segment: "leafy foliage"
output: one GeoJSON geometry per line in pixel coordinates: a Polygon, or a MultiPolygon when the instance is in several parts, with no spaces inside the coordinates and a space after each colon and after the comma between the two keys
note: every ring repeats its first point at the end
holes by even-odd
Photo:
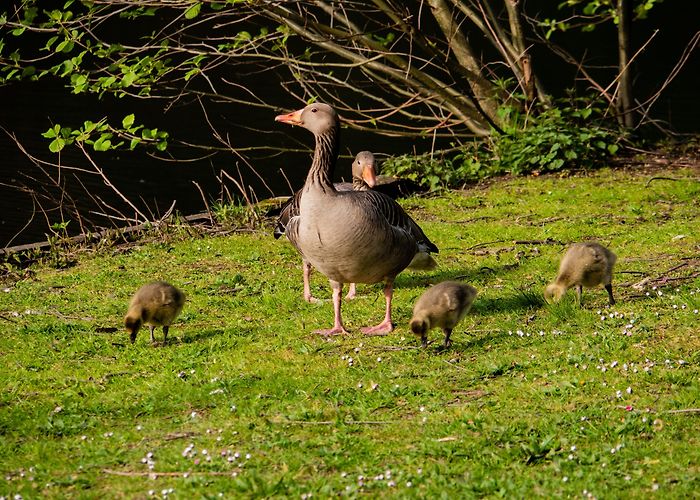
{"type": "MultiPolygon", "coordinates": [[[[496,175],[509,174],[520,175],[535,172],[551,172],[571,168],[589,168],[601,165],[618,151],[618,134],[615,130],[605,127],[601,110],[593,106],[577,107],[562,103],[557,107],[548,108],[537,115],[522,114],[517,107],[501,108],[501,114],[504,119],[506,135],[493,135],[487,142],[474,142],[461,146],[455,154],[438,159],[432,156],[402,156],[391,158],[384,163],[383,168],[386,173],[408,178],[431,190],[454,187],[496,175]]],[[[584,105],[584,101],[578,101],[578,105],[584,105]]]]}
{"type": "Polygon", "coordinates": [[[121,127],[109,125],[105,117],[97,122],[85,121],[80,128],[74,129],[56,124],[41,135],[48,139],[52,139],[49,145],[50,152],[58,153],[67,145],[75,143],[91,145],[95,151],[106,151],[112,149],[118,149],[125,145],[127,141],[131,150],[141,144],[152,145],[159,151],[163,151],[167,148],[168,132],[162,130],[146,128],[142,125],[135,125],[135,114],[129,114],[122,119],[121,127]]]}

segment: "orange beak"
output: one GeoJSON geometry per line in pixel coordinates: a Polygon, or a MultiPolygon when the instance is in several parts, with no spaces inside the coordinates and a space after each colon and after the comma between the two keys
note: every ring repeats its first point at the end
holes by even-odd
{"type": "Polygon", "coordinates": [[[301,116],[303,109],[287,114],[278,115],[275,117],[275,121],[286,123],[293,125],[300,125],[302,124],[301,120],[301,116]]]}
{"type": "Polygon", "coordinates": [[[365,183],[372,189],[377,183],[375,170],[374,166],[371,164],[364,167],[362,171],[362,178],[365,183]]]}

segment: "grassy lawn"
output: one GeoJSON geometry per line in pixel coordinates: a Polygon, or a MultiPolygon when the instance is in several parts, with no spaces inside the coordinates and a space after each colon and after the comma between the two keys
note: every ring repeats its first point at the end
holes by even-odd
{"type": "Polygon", "coordinates": [[[381,285],[358,285],[358,298],[344,305],[344,319],[352,335],[325,340],[311,332],[333,322],[327,279],[315,273],[312,287],[321,304],[307,304],[301,298],[301,261],[286,240],[274,241],[269,230],[202,238],[174,236],[170,240],[80,256],[77,266],[62,270],[36,266],[33,277],[2,286],[0,307],[0,497],[114,497],[161,498],[382,496],[436,498],[558,496],[690,498],[700,490],[700,185],[697,170],[619,171],[605,169],[581,176],[512,179],[434,197],[401,201],[440,249],[436,272],[400,274],[395,295],[396,332],[386,337],[363,337],[358,327],[378,323],[384,314],[381,285]],[[582,309],[575,306],[573,289],[559,305],[547,306],[541,298],[544,286],[554,278],[565,243],[595,238],[619,255],[613,285],[618,304],[609,309],[604,289],[584,290],[582,309]],[[422,349],[407,327],[415,300],[429,284],[458,277],[480,290],[472,311],[453,332],[453,348],[441,351],[442,332],[431,331],[429,348],[422,349]],[[130,296],[144,281],[167,279],[188,294],[186,308],[171,329],[169,345],[151,347],[146,328],[132,346],[121,324],[130,296]],[[653,175],[687,180],[656,179],[646,184],[653,175]]]}

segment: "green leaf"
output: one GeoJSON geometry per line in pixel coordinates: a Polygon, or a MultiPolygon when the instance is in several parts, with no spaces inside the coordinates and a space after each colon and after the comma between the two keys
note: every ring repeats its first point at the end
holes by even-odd
{"type": "Polygon", "coordinates": [[[192,19],[196,17],[197,17],[200,12],[202,6],[202,2],[196,2],[185,11],[185,18],[188,19],[192,19]]]}
{"type": "Polygon", "coordinates": [[[124,117],[122,121],[122,125],[124,128],[128,128],[132,126],[134,122],[136,116],[132,113],[124,117]]]}
{"type": "Polygon", "coordinates": [[[109,138],[112,134],[104,134],[92,144],[95,151],[108,151],[111,147],[111,142],[109,138]]]}
{"type": "Polygon", "coordinates": [[[54,153],[57,153],[61,151],[64,147],[66,143],[64,139],[57,137],[49,144],[49,150],[54,153]]]}
{"type": "Polygon", "coordinates": [[[136,73],[132,72],[127,72],[122,79],[122,84],[124,87],[128,87],[132,85],[137,78],[137,77],[136,73]]]}
{"type": "Polygon", "coordinates": [[[619,148],[619,146],[615,144],[609,144],[607,147],[608,152],[612,155],[615,155],[619,148]]]}
{"type": "Polygon", "coordinates": [[[56,53],[61,52],[67,53],[71,51],[72,50],[74,46],[74,42],[73,41],[69,39],[65,39],[57,45],[55,51],[56,53]]]}

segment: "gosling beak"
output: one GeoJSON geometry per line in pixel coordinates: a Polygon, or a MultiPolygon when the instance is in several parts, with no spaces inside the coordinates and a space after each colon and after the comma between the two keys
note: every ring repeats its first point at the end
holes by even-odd
{"type": "Polygon", "coordinates": [[[371,188],[375,187],[377,182],[376,177],[374,166],[371,164],[364,167],[362,171],[362,178],[365,183],[371,188]]]}
{"type": "Polygon", "coordinates": [[[279,115],[275,116],[275,121],[286,123],[293,125],[302,125],[301,116],[303,109],[299,110],[291,113],[279,115]]]}

